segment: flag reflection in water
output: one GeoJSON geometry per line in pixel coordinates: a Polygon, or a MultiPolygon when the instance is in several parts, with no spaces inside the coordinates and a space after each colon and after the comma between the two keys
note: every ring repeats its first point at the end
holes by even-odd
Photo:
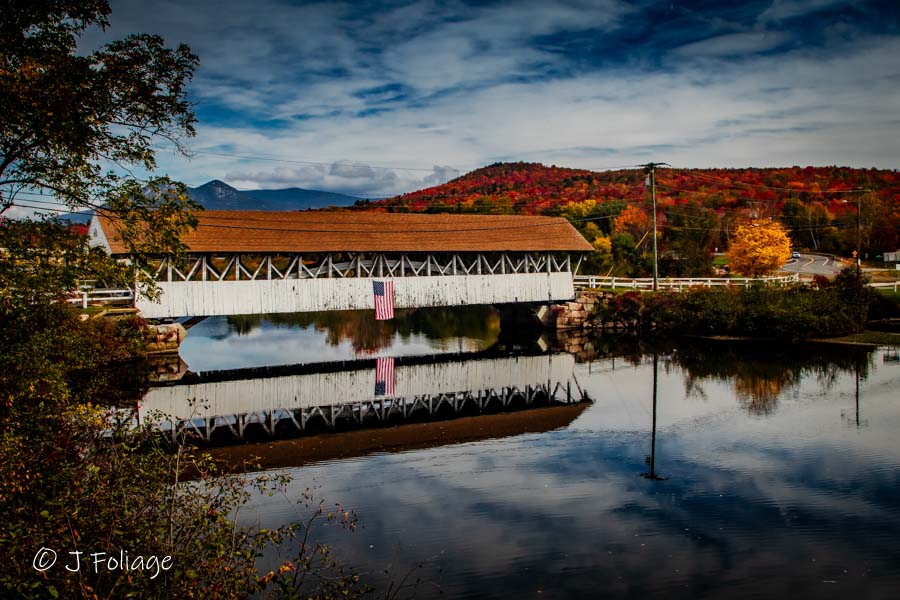
{"type": "Polygon", "coordinates": [[[383,357],[376,360],[375,381],[375,396],[393,396],[395,392],[394,361],[394,357],[383,357]]]}

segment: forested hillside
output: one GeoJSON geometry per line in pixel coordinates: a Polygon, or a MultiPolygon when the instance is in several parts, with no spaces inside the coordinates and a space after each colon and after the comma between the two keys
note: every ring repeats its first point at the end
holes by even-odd
{"type": "MultiPolygon", "coordinates": [[[[862,254],[869,259],[898,248],[900,217],[900,172],[832,167],[793,167],[758,169],[681,169],[659,168],[656,173],[659,237],[662,269],[670,275],[695,275],[711,273],[713,252],[724,250],[736,225],[758,218],[779,219],[789,231],[795,248],[850,255],[856,247],[858,206],[862,254]]],[[[499,163],[474,171],[443,185],[376,202],[359,205],[393,211],[549,214],[567,216],[598,249],[589,266],[596,270],[635,274],[647,272],[648,233],[652,228],[649,191],[643,169],[596,172],[529,163],[499,163]]]]}

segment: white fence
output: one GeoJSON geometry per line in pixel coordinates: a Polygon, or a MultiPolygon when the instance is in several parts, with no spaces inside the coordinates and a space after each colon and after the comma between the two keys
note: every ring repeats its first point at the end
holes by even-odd
{"type": "Polygon", "coordinates": [[[74,306],[78,306],[84,310],[91,306],[133,306],[134,302],[134,292],[130,289],[92,289],[83,289],[73,294],[74,295],[66,300],[74,306]]]}
{"type": "MultiPolygon", "coordinates": [[[[675,290],[681,290],[692,287],[737,286],[748,287],[756,283],[779,286],[795,283],[799,281],[799,274],[790,274],[792,275],[758,278],[723,278],[719,277],[699,278],[658,278],[658,289],[675,290]]],[[[610,277],[590,275],[574,276],[574,286],[576,290],[599,288],[612,289],[653,290],[653,278],[638,278],[610,277]]]]}
{"type": "Polygon", "coordinates": [[[900,280],[892,282],[870,283],[870,287],[884,289],[892,289],[894,293],[897,293],[900,288],[900,280]]]}

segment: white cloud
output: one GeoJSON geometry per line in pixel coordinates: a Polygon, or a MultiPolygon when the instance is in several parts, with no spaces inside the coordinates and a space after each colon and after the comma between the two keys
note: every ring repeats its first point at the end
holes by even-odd
{"type": "Polygon", "coordinates": [[[308,165],[256,170],[238,170],[227,172],[225,178],[229,183],[241,189],[256,189],[297,187],[339,192],[366,198],[376,198],[390,196],[411,190],[440,184],[458,176],[461,172],[450,167],[434,166],[431,170],[411,171],[376,168],[363,164],[352,164],[345,161],[335,165],[308,165]]]}
{"type": "Polygon", "coordinates": [[[567,31],[581,31],[589,29],[607,30],[616,26],[630,10],[624,3],[609,0],[604,2],[570,3],[524,2],[514,8],[503,6],[477,11],[465,11],[468,18],[452,20],[388,49],[384,61],[390,75],[425,93],[462,86],[469,88],[534,73],[542,64],[555,62],[554,57],[528,44],[532,38],[567,31]]]}
{"type": "Polygon", "coordinates": [[[473,7],[450,2],[400,2],[394,9],[364,13],[352,3],[290,6],[271,0],[248,3],[229,0],[219,6],[162,2],[149,12],[142,6],[115,6],[113,36],[128,28],[164,32],[171,43],[187,40],[202,59],[195,86],[202,120],[193,147],[226,155],[199,154],[190,161],[160,154],[160,169],[195,186],[215,177],[246,188],[299,186],[371,196],[389,195],[439,183],[460,173],[500,159],[524,159],[591,168],[660,160],[683,166],[768,166],[802,164],[841,164],[895,168],[900,149],[895,107],[900,103],[900,43],[896,37],[838,36],[823,48],[806,47],[796,32],[762,30],[761,25],[837,5],[835,1],[775,2],[759,17],[760,31],[736,31],[732,24],[705,40],[683,46],[650,62],[621,40],[619,28],[632,27],[633,8],[625,2],[522,2],[513,7],[473,7]],[[571,57],[534,44],[534,38],[589,30],[599,43],[621,51],[627,56],[602,67],[568,62],[571,57]],[[353,164],[352,168],[294,164],[289,161],[353,164]],[[228,119],[220,119],[210,106],[235,111],[228,119]],[[756,54],[780,48],[778,54],[756,54]]]}
{"type": "Polygon", "coordinates": [[[746,32],[722,35],[685,45],[677,49],[676,53],[692,56],[738,56],[750,53],[757,53],[774,49],[784,44],[791,37],[787,32],[773,31],[763,31],[761,32],[746,32]]]}
{"type": "Polygon", "coordinates": [[[849,4],[854,4],[859,3],[855,0],[774,0],[769,8],[760,14],[759,21],[762,23],[773,21],[775,22],[809,14],[821,10],[849,4]]]}

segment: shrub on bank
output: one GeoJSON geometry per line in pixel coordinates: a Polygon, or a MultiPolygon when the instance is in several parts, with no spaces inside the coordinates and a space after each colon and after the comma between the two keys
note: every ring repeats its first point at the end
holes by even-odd
{"type": "MultiPolygon", "coordinates": [[[[141,397],[146,371],[135,360],[144,336],[141,322],[81,321],[74,310],[60,303],[22,304],[0,301],[0,356],[5,357],[0,377],[0,552],[0,596],[23,598],[191,598],[218,599],[255,597],[354,598],[366,591],[359,578],[336,563],[326,549],[306,537],[312,524],[330,517],[308,497],[300,498],[308,518],[273,530],[238,525],[236,517],[253,493],[279,491],[288,481],[277,475],[231,477],[218,472],[207,456],[167,447],[150,430],[134,430],[128,425],[113,431],[109,407],[127,405],[141,397]],[[297,536],[295,559],[268,573],[258,572],[256,559],[264,548],[287,543],[297,536]],[[188,472],[193,481],[183,481],[188,472]]],[[[352,528],[353,515],[337,510],[333,518],[352,528]]]]}
{"type": "Polygon", "coordinates": [[[642,331],[656,330],[685,335],[722,335],[795,340],[843,335],[863,329],[869,310],[877,295],[853,269],[845,269],[833,280],[817,280],[812,288],[799,285],[781,288],[758,285],[750,287],[693,288],[682,292],[629,293],[615,297],[599,309],[599,318],[602,322],[617,323],[627,328],[642,331]]]}

